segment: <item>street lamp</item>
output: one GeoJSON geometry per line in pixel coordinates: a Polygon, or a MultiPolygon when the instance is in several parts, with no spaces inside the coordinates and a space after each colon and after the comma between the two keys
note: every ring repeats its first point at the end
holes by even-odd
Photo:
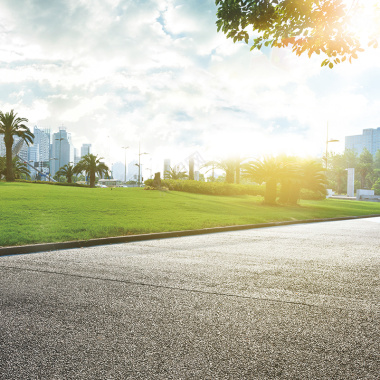
{"type": "Polygon", "coordinates": [[[332,142],[339,142],[339,140],[335,139],[330,139],[329,141],[328,136],[328,125],[327,123],[327,127],[326,142],[326,155],[325,160],[326,166],[326,170],[327,172],[328,164],[328,144],[332,142]]]}
{"type": "Polygon", "coordinates": [[[125,174],[124,181],[126,184],[126,149],[130,148],[128,147],[123,147],[121,148],[125,150],[125,174]]]}
{"type": "Polygon", "coordinates": [[[141,166],[140,159],[141,155],[150,154],[146,152],[140,153],[140,142],[139,144],[139,163],[135,165],[137,165],[139,169],[138,180],[138,186],[140,186],[141,172],[141,166]]]}

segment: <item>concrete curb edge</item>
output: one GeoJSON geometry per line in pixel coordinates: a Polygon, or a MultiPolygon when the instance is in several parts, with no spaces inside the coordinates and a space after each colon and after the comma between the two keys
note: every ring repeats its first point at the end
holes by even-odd
{"type": "Polygon", "coordinates": [[[78,248],[133,242],[160,239],[199,235],[213,233],[234,231],[260,228],[299,224],[339,221],[355,219],[360,219],[376,217],[380,217],[380,214],[371,214],[373,215],[352,216],[331,218],[285,221],[265,223],[242,225],[229,226],[208,228],[195,230],[189,230],[165,232],[147,234],[131,235],[103,238],[52,243],[45,243],[30,245],[0,247],[0,256],[34,253],[40,252],[78,248]]]}

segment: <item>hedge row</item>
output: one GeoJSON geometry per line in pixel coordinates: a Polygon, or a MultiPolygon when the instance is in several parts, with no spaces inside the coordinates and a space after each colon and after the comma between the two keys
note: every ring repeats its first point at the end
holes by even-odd
{"type": "MultiPolygon", "coordinates": [[[[161,181],[161,186],[166,188],[170,190],[187,192],[192,193],[212,195],[224,195],[228,196],[245,195],[264,195],[265,186],[259,185],[249,185],[231,184],[219,182],[204,182],[189,180],[168,180],[166,179],[161,181]]],[[[145,181],[145,185],[149,187],[153,187],[153,180],[150,179],[145,181]]]]}
{"type": "Polygon", "coordinates": [[[78,184],[76,183],[58,182],[40,181],[35,181],[19,179],[15,179],[15,182],[32,183],[49,185],[64,186],[83,187],[89,187],[89,185],[78,184]]]}
{"type": "MultiPolygon", "coordinates": [[[[188,180],[171,180],[166,179],[161,181],[161,187],[166,188],[169,190],[180,191],[192,193],[211,195],[219,195],[232,196],[243,195],[264,196],[265,189],[265,185],[251,185],[231,184],[219,182],[204,182],[188,180]]],[[[308,200],[318,200],[326,198],[318,192],[310,191],[312,190],[302,189],[300,195],[301,199],[308,200]]],[[[145,181],[145,190],[154,190],[152,178],[145,181]]]]}

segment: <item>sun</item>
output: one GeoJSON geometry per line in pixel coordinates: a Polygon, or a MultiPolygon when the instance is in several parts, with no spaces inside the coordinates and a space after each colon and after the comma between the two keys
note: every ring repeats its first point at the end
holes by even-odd
{"type": "Polygon", "coordinates": [[[347,15],[349,26],[349,31],[353,33],[360,41],[363,45],[380,37],[380,0],[345,0],[344,2],[347,8],[347,15]]]}

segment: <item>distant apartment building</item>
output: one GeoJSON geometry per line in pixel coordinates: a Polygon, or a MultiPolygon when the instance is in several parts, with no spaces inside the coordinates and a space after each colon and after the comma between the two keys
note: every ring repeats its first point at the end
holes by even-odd
{"type": "Polygon", "coordinates": [[[36,160],[37,161],[41,162],[48,163],[48,162],[50,158],[50,130],[48,129],[41,129],[36,126],[35,125],[33,133],[34,133],[34,139],[33,146],[39,147],[38,148],[38,156],[36,160]]]}
{"type": "Polygon", "coordinates": [[[362,135],[346,136],[345,139],[345,149],[349,149],[355,151],[360,155],[365,147],[373,156],[380,148],[380,128],[375,129],[364,129],[362,135]]]}
{"type": "MultiPolygon", "coordinates": [[[[25,142],[23,143],[22,143],[21,147],[18,151],[18,155],[22,160],[27,161],[28,161],[28,147],[25,142]]],[[[2,134],[0,134],[0,156],[5,156],[6,154],[6,149],[4,141],[4,135],[2,134]]],[[[14,140],[13,147],[13,149],[20,140],[20,138],[16,136],[14,136],[14,140]]]]}
{"type": "Polygon", "coordinates": [[[38,162],[40,161],[39,157],[40,157],[39,149],[39,145],[38,144],[34,144],[28,147],[28,158],[29,162],[38,162]]]}
{"type": "Polygon", "coordinates": [[[65,165],[69,164],[71,156],[71,151],[73,150],[70,143],[71,141],[71,137],[69,133],[67,133],[66,128],[60,127],[58,132],[53,134],[52,137],[51,162],[51,175],[55,175],[59,168],[65,165]]]}
{"type": "Polygon", "coordinates": [[[83,157],[89,154],[91,154],[91,146],[93,145],[89,144],[82,144],[81,149],[81,157],[83,157]]]}
{"type": "Polygon", "coordinates": [[[81,156],[78,153],[78,149],[76,148],[74,148],[74,165],[75,165],[81,160],[81,156]]]}
{"type": "Polygon", "coordinates": [[[138,164],[138,161],[134,160],[130,162],[127,167],[127,181],[130,180],[134,180],[134,181],[138,179],[138,174],[139,172],[137,164],[138,164]]]}
{"type": "Polygon", "coordinates": [[[118,162],[117,162],[112,165],[112,178],[120,181],[124,181],[125,173],[125,167],[124,163],[118,162]]]}

